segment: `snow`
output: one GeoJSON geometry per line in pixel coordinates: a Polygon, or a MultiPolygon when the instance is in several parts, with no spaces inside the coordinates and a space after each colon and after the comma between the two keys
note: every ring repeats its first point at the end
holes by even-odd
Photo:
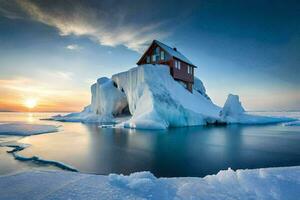
{"type": "Polygon", "coordinates": [[[199,93],[205,97],[209,100],[211,100],[209,96],[206,94],[206,90],[203,83],[199,78],[195,77],[194,78],[194,83],[193,87],[194,91],[195,93],[195,91],[199,93]]]}
{"type": "Polygon", "coordinates": [[[74,113],[64,116],[54,116],[53,120],[92,123],[96,122],[103,123],[118,123],[117,118],[126,114],[130,116],[129,119],[123,121],[116,126],[121,127],[143,129],[166,129],[172,127],[194,126],[218,123],[231,124],[231,123],[248,124],[257,124],[287,122],[294,120],[294,119],[282,117],[268,117],[251,115],[247,114],[241,104],[237,95],[230,94],[223,108],[219,107],[213,103],[206,93],[206,90],[201,80],[196,77],[192,93],[185,89],[179,82],[175,81],[171,75],[167,65],[157,65],[147,64],[136,67],[124,72],[113,75],[111,79],[104,77],[97,80],[97,83],[93,84],[91,88],[92,96],[91,105],[87,106],[81,113],[74,113]]]}
{"type": "Polygon", "coordinates": [[[58,199],[104,199],[108,200],[119,199],[159,199],[161,200],[178,199],[247,199],[275,200],[281,199],[290,200],[298,198],[300,189],[300,166],[295,167],[269,168],[264,169],[242,170],[234,171],[230,169],[222,171],[215,175],[210,175],[203,178],[190,177],[174,178],[157,178],[149,172],[139,172],[131,174],[129,176],[113,174],[107,176],[86,174],[60,171],[35,171],[23,172],[18,174],[0,177],[0,199],[10,200],[19,199],[58,199]]]}
{"type": "Polygon", "coordinates": [[[64,122],[82,122],[86,123],[109,122],[114,122],[115,120],[112,115],[98,115],[93,112],[92,112],[90,104],[89,106],[86,106],[82,112],[72,113],[63,116],[61,115],[57,115],[50,118],[49,120],[54,120],[64,122]]]}
{"type": "Polygon", "coordinates": [[[177,50],[176,51],[172,48],[156,40],[155,41],[156,43],[167,52],[172,56],[177,58],[193,66],[196,66],[193,63],[182,54],[177,50]]]}
{"type": "Polygon", "coordinates": [[[58,131],[58,127],[53,125],[35,124],[23,123],[20,122],[16,123],[6,123],[0,124],[0,135],[13,135],[24,136],[40,134],[53,132],[57,132],[58,131]]]}

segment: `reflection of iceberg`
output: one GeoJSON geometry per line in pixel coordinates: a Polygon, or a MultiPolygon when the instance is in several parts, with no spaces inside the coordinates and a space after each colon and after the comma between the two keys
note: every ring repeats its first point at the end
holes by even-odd
{"type": "Polygon", "coordinates": [[[215,105],[208,96],[201,80],[195,77],[195,81],[192,94],[187,90],[178,82],[173,79],[169,72],[169,67],[162,65],[142,65],[124,72],[113,75],[111,79],[105,77],[99,79],[91,88],[92,96],[91,105],[87,106],[81,113],[74,113],[64,116],[56,116],[52,118],[61,121],[101,122],[116,122],[117,118],[126,114],[130,115],[130,119],[122,122],[121,126],[130,128],[153,129],[165,129],[171,127],[176,127],[205,125],[211,123],[244,123],[248,124],[255,123],[272,123],[277,122],[288,121],[291,119],[282,118],[258,117],[244,114],[244,110],[241,105],[237,96],[233,95],[229,95],[223,109],[215,105]]]}
{"type": "Polygon", "coordinates": [[[299,176],[300,178],[300,167],[283,167],[281,168],[272,168],[248,170],[240,170],[234,171],[230,169],[222,171],[215,175],[210,175],[203,178],[188,177],[176,178],[157,178],[149,172],[142,172],[134,173],[128,176],[112,174],[107,176],[65,172],[61,171],[37,171],[25,172],[14,175],[0,177],[0,193],[2,199],[40,199],[158,199],[162,200],[175,199],[259,199],[263,200],[276,199],[297,199],[300,189],[299,176]],[[17,187],[11,187],[12,185],[17,187]]]}

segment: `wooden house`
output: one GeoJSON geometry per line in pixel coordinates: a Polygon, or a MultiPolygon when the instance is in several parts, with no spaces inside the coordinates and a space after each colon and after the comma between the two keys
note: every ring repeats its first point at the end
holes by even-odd
{"type": "Polygon", "coordinates": [[[175,48],[170,47],[156,40],[154,40],[146,51],[142,56],[137,63],[137,65],[148,64],[161,64],[168,65],[170,68],[170,73],[175,80],[178,81],[184,85],[186,89],[192,92],[192,88],[194,83],[194,68],[198,68],[194,65],[183,55],[175,48]]]}

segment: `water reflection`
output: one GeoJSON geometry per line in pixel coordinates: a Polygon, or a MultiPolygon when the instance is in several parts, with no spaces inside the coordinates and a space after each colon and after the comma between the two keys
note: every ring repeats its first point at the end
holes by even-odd
{"type": "Polygon", "coordinates": [[[27,122],[29,123],[33,123],[34,122],[33,113],[28,113],[27,116],[27,122]]]}
{"type": "MultiPolygon", "coordinates": [[[[216,173],[220,170],[230,167],[234,169],[300,165],[300,131],[299,127],[284,127],[279,125],[263,126],[244,126],[238,125],[215,127],[200,127],[178,128],[165,131],[101,128],[96,125],[75,123],[70,123],[52,122],[46,122],[64,126],[61,132],[42,135],[31,136],[19,141],[33,145],[21,153],[27,156],[36,155],[46,159],[61,161],[71,165],[83,172],[102,174],[117,173],[127,174],[138,171],[150,171],[159,176],[203,176],[216,173]]],[[[32,119],[35,120],[35,114],[32,119]]]]}

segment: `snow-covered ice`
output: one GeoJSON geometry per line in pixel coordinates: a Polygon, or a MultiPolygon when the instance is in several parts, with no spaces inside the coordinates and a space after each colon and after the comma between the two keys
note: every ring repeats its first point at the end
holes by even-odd
{"type": "Polygon", "coordinates": [[[6,123],[0,124],[0,135],[12,135],[25,136],[39,134],[54,132],[56,132],[58,131],[58,127],[53,125],[35,124],[23,123],[20,122],[16,123],[6,123]]]}
{"type": "Polygon", "coordinates": [[[101,175],[96,175],[58,171],[37,171],[23,172],[18,174],[0,177],[0,199],[13,200],[21,198],[25,200],[38,199],[57,199],[103,199],[107,200],[116,199],[157,199],[161,200],[178,199],[234,199],[287,200],[294,200],[299,197],[300,185],[300,166],[296,167],[268,168],[264,169],[242,170],[234,171],[230,169],[222,171],[215,175],[210,175],[203,178],[190,177],[174,178],[157,178],[149,172],[140,172],[134,173],[128,176],[112,174],[107,176],[101,175]]]}
{"type": "Polygon", "coordinates": [[[91,90],[92,94],[91,105],[87,106],[81,113],[74,113],[64,116],[56,116],[52,119],[61,121],[88,122],[116,123],[116,117],[126,114],[130,114],[130,118],[117,126],[121,127],[145,129],[165,129],[171,127],[193,126],[210,124],[219,122],[224,123],[256,124],[288,122],[294,119],[286,118],[257,116],[246,114],[244,109],[241,104],[237,95],[229,95],[223,109],[214,104],[206,93],[206,90],[201,80],[196,77],[192,93],[185,89],[183,85],[173,79],[169,71],[169,67],[165,65],[156,65],[148,64],[136,67],[124,72],[113,75],[111,79],[105,77],[98,79],[96,83],[92,85],[91,90]]]}

